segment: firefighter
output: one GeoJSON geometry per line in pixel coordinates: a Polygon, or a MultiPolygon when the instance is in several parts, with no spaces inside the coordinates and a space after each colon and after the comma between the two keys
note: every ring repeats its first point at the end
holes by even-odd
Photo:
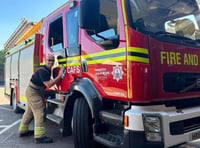
{"type": "Polygon", "coordinates": [[[64,67],[60,69],[60,70],[57,77],[56,78],[52,80],[50,79],[51,75],[51,69],[54,64],[54,56],[52,55],[47,55],[46,59],[45,64],[44,66],[38,68],[34,74],[33,74],[29,83],[29,85],[26,90],[26,92],[27,104],[26,109],[19,127],[19,136],[22,137],[32,135],[34,134],[35,142],[38,143],[52,143],[53,139],[49,137],[45,136],[45,127],[44,123],[45,115],[45,111],[44,113],[45,107],[43,101],[43,93],[45,88],[49,88],[56,84],[61,78],[64,70],[64,67]],[[29,129],[29,124],[33,117],[34,117],[34,131],[30,130],[29,129]]]}

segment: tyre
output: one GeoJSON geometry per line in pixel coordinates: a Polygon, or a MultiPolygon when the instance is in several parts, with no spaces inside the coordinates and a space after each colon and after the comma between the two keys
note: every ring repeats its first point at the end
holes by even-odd
{"type": "Polygon", "coordinates": [[[93,137],[92,124],[92,118],[90,110],[88,105],[85,99],[83,98],[80,98],[76,99],[73,112],[73,135],[75,148],[92,148],[94,145],[93,137]]]}
{"type": "Polygon", "coordinates": [[[21,113],[22,109],[18,107],[17,103],[16,102],[16,95],[14,91],[12,94],[12,108],[15,113],[21,113]]]}

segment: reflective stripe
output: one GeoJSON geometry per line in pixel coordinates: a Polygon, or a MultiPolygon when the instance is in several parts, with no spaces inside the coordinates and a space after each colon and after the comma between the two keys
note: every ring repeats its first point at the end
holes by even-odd
{"type": "Polygon", "coordinates": [[[124,24],[127,25],[126,13],[125,6],[125,0],[122,0],[122,8],[123,14],[124,24]]]}
{"type": "Polygon", "coordinates": [[[45,127],[35,127],[34,130],[34,135],[37,136],[45,135],[45,127]]]}
{"type": "MultiPolygon", "coordinates": [[[[127,49],[130,45],[129,37],[128,32],[127,19],[127,15],[126,11],[127,13],[125,5],[125,0],[123,0],[121,1],[122,5],[122,10],[123,14],[124,26],[125,31],[126,43],[126,47],[127,49]]],[[[130,81],[130,75],[129,77],[130,73],[130,69],[129,71],[130,64],[129,59],[128,61],[128,57],[126,61],[127,75],[127,97],[130,98],[132,97],[131,92],[129,89],[130,87],[130,83],[129,85],[130,81]]]]}
{"type": "Polygon", "coordinates": [[[19,129],[19,133],[23,133],[28,131],[28,124],[22,124],[21,122],[19,129]]]}
{"type": "Polygon", "coordinates": [[[128,47],[128,51],[131,52],[136,52],[145,54],[149,54],[149,53],[148,49],[135,47],[128,47]]]}
{"type": "Polygon", "coordinates": [[[145,63],[149,63],[150,62],[148,58],[144,58],[135,56],[128,56],[128,60],[131,61],[140,62],[145,63]]]}
{"type": "Polygon", "coordinates": [[[33,35],[26,40],[30,40],[31,41],[26,44],[25,42],[22,42],[10,50],[9,51],[9,56],[18,51],[25,48],[30,45],[34,43],[35,41],[35,35],[33,35]]]}
{"type": "Polygon", "coordinates": [[[27,101],[26,97],[22,96],[20,96],[20,100],[25,101],[27,101]]]}
{"type": "Polygon", "coordinates": [[[126,59],[126,52],[125,48],[120,48],[118,49],[110,50],[96,53],[85,55],[82,56],[83,60],[84,58],[85,60],[89,66],[91,64],[105,63],[112,62],[121,61],[125,61],[126,59]]]}
{"type": "MultiPolygon", "coordinates": [[[[128,58],[127,64],[129,64],[129,61],[132,61],[146,63],[150,63],[149,56],[149,50],[144,48],[134,47],[128,47],[128,52],[126,55],[126,48],[122,48],[105,51],[94,53],[91,54],[74,57],[70,57],[57,60],[59,61],[57,62],[66,62],[63,64],[63,63],[56,66],[53,68],[60,67],[63,65],[65,66],[80,66],[81,60],[81,59],[87,62],[88,65],[93,64],[105,63],[112,62],[122,61],[126,61],[126,56],[128,56],[127,60],[128,58]]],[[[39,64],[42,65],[43,63],[39,64]]]]}
{"type": "Polygon", "coordinates": [[[10,90],[5,90],[6,95],[7,94],[10,94],[10,90]]]}
{"type": "Polygon", "coordinates": [[[67,62],[72,61],[79,61],[80,60],[80,56],[76,56],[78,57],[71,57],[59,59],[58,62],[64,62],[69,61],[67,62]]]}
{"type": "Polygon", "coordinates": [[[55,68],[56,68],[64,66],[66,67],[67,66],[80,66],[80,56],[75,56],[77,57],[71,57],[59,59],[58,61],[60,64],[56,66],[52,67],[55,68]]]}
{"type": "Polygon", "coordinates": [[[98,56],[108,55],[118,53],[125,52],[125,48],[118,48],[120,49],[109,50],[101,52],[94,53],[86,55],[81,56],[84,58],[84,59],[97,57],[98,56]]]}
{"type": "Polygon", "coordinates": [[[93,64],[106,63],[118,61],[125,61],[126,60],[126,56],[122,56],[120,57],[107,58],[103,59],[95,60],[87,61],[87,63],[88,65],[93,64]]]}
{"type": "Polygon", "coordinates": [[[128,60],[131,61],[146,63],[150,63],[149,57],[149,53],[148,49],[135,47],[128,47],[128,60]]]}

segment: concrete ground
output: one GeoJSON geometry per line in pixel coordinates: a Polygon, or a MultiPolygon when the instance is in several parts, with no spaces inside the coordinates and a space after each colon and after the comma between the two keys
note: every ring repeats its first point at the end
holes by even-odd
{"type": "MultiPolygon", "coordinates": [[[[51,148],[74,148],[73,140],[73,136],[66,137],[62,137],[60,132],[59,131],[59,126],[54,123],[48,120],[47,119],[46,125],[47,131],[47,135],[53,138],[55,142],[51,144],[36,144],[35,145],[33,136],[26,137],[22,138],[19,137],[17,131],[23,114],[17,114],[13,112],[11,107],[9,106],[9,102],[8,97],[4,97],[4,87],[0,85],[0,148],[51,148]]],[[[196,140],[198,141],[189,142],[189,143],[174,147],[175,148],[200,148],[200,140],[196,140]]],[[[33,128],[33,122],[31,122],[30,126],[32,130],[33,128]]]]}

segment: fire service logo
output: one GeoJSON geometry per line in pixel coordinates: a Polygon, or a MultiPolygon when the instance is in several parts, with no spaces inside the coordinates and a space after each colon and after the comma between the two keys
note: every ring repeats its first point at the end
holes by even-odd
{"type": "Polygon", "coordinates": [[[122,69],[122,66],[119,66],[117,65],[113,67],[112,76],[113,74],[113,79],[116,79],[117,81],[118,82],[121,78],[122,80],[122,77],[124,73],[122,69]]]}

